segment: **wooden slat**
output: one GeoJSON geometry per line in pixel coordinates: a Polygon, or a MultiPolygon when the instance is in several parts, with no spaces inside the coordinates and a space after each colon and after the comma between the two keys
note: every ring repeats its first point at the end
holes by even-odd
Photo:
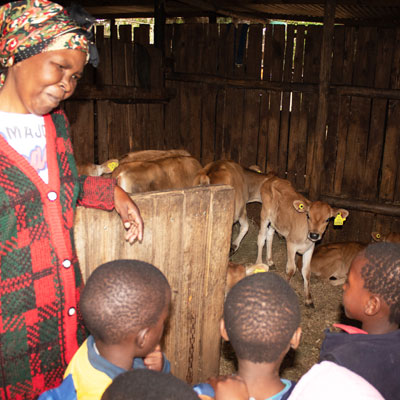
{"type": "MultiPolygon", "coordinates": [[[[165,58],[172,62],[172,56],[173,58],[172,51],[172,42],[174,34],[174,24],[166,24],[165,27],[165,46],[164,50],[165,58]]],[[[170,65],[168,65],[168,68],[170,68],[170,65]]]]}
{"type": "Polygon", "coordinates": [[[244,95],[245,91],[241,89],[234,89],[228,88],[226,91],[226,99],[230,100],[225,103],[226,110],[225,111],[225,116],[223,138],[223,146],[222,157],[226,159],[232,159],[240,163],[241,161],[241,156],[242,152],[241,145],[243,130],[243,113],[244,95]]]}
{"type": "Polygon", "coordinates": [[[186,72],[193,73],[199,72],[201,68],[201,60],[202,56],[201,54],[202,40],[204,40],[203,33],[202,24],[185,24],[182,32],[185,46],[182,50],[184,51],[183,60],[182,60],[184,65],[179,66],[186,72]]]}
{"type": "Polygon", "coordinates": [[[391,81],[390,79],[392,89],[400,89],[400,28],[396,28],[396,32],[394,50],[391,75],[391,81]]]}
{"type": "Polygon", "coordinates": [[[216,108],[215,134],[215,159],[221,159],[226,158],[225,149],[224,136],[226,120],[226,108],[225,106],[227,98],[227,92],[224,88],[217,91],[216,108]]]}
{"type": "Polygon", "coordinates": [[[305,47],[304,70],[304,82],[311,83],[318,83],[319,72],[320,64],[321,46],[322,38],[322,27],[311,25],[307,27],[307,31],[305,47]]]}
{"type": "Polygon", "coordinates": [[[377,60],[376,55],[377,32],[375,27],[360,27],[358,32],[357,49],[356,47],[355,61],[353,73],[353,84],[359,86],[371,86],[374,81],[375,68],[377,60]]]}
{"type": "MultiPolygon", "coordinates": [[[[286,91],[282,93],[281,104],[280,129],[279,136],[279,149],[280,153],[279,155],[280,159],[279,163],[280,167],[279,173],[282,178],[288,178],[287,174],[287,170],[289,154],[289,147],[290,139],[289,134],[291,110],[291,93],[286,91]]],[[[281,77],[284,82],[292,82],[292,68],[294,32],[294,26],[287,26],[286,31],[286,47],[284,53],[284,62],[282,75],[281,77]]],[[[277,66],[278,68],[279,62],[277,66]]]]}
{"type": "Polygon", "coordinates": [[[99,65],[96,69],[96,84],[101,85],[112,84],[112,80],[111,45],[111,40],[104,37],[104,26],[100,25],[96,27],[96,46],[98,49],[100,61],[99,65]]]}
{"type": "Polygon", "coordinates": [[[333,51],[332,66],[331,79],[331,83],[338,84],[343,84],[343,66],[345,53],[344,50],[345,26],[334,26],[334,38],[333,51]]]}
{"type": "MultiPolygon", "coordinates": [[[[264,173],[267,168],[267,152],[268,150],[267,146],[267,142],[269,137],[268,125],[269,101],[269,93],[262,91],[264,92],[260,92],[260,114],[259,116],[260,120],[259,133],[257,145],[257,164],[264,173]]],[[[269,162],[273,163],[273,160],[268,159],[269,162]]],[[[277,159],[277,152],[272,153],[275,154],[277,159]]],[[[279,147],[276,145],[275,149],[279,147]]]]}
{"type": "Polygon", "coordinates": [[[338,116],[338,123],[337,142],[338,144],[336,160],[335,176],[334,187],[334,193],[338,195],[343,194],[342,186],[345,164],[347,149],[347,139],[350,121],[350,116],[351,98],[346,96],[341,98],[340,100],[338,116]]]}
{"type": "MultiPolygon", "coordinates": [[[[287,172],[287,178],[292,182],[298,190],[304,190],[305,180],[305,170],[307,159],[306,149],[307,137],[307,115],[304,109],[305,105],[303,95],[299,93],[292,93],[292,107],[290,123],[288,163],[287,172]]],[[[297,26],[295,33],[295,49],[292,80],[296,82],[301,82],[303,78],[303,68],[304,38],[305,30],[304,26],[297,26]]]]}
{"type": "Polygon", "coordinates": [[[362,180],[364,172],[362,166],[364,165],[367,149],[367,135],[365,134],[369,129],[370,100],[353,96],[351,103],[351,109],[350,120],[347,138],[347,145],[343,178],[342,191],[355,197],[359,196],[359,192],[363,184],[362,180]]]}
{"type": "Polygon", "coordinates": [[[97,157],[100,164],[106,161],[111,158],[109,151],[109,138],[110,106],[110,102],[106,101],[98,101],[97,104],[97,127],[98,141],[97,145],[98,149],[98,153],[97,157]]]}
{"type": "Polygon", "coordinates": [[[95,144],[94,119],[93,102],[69,102],[65,104],[65,111],[71,126],[71,136],[76,163],[95,162],[95,144]]]}
{"type": "Polygon", "coordinates": [[[400,101],[389,101],[389,106],[386,131],[386,135],[384,149],[382,164],[380,192],[379,199],[393,201],[395,197],[396,182],[399,163],[399,155],[400,137],[398,129],[400,125],[400,101]]]}
{"type": "MultiPolygon", "coordinates": [[[[367,154],[363,170],[364,172],[363,180],[364,184],[361,188],[361,197],[367,199],[376,199],[378,196],[378,183],[380,166],[385,135],[384,129],[385,125],[386,113],[388,102],[383,99],[372,99],[371,115],[370,122],[370,132],[368,136],[368,145],[367,154]]],[[[374,86],[380,88],[388,88],[390,83],[391,64],[393,56],[394,32],[392,29],[380,29],[377,36],[379,39],[377,47],[377,59],[374,86]]]]}
{"type": "Polygon", "coordinates": [[[232,78],[233,77],[241,78],[245,77],[246,61],[246,53],[247,51],[246,46],[247,40],[243,43],[242,39],[242,35],[245,35],[247,38],[248,30],[248,24],[237,24],[234,28],[234,41],[233,64],[233,69],[231,73],[232,78]]]}
{"type": "Polygon", "coordinates": [[[310,173],[310,185],[309,196],[311,200],[315,200],[319,198],[321,191],[321,182],[323,174],[322,167],[324,160],[325,141],[328,115],[328,104],[329,84],[331,77],[331,71],[332,61],[331,57],[333,49],[333,38],[335,14],[336,4],[336,0],[325,1],[324,14],[324,22],[322,36],[321,57],[319,76],[318,107],[315,128],[313,156],[310,173]]]}
{"type": "Polygon", "coordinates": [[[260,79],[261,75],[262,44],[263,36],[263,25],[259,24],[253,24],[249,26],[248,37],[248,44],[246,56],[246,78],[251,78],[260,79]]]}
{"type": "Polygon", "coordinates": [[[240,159],[243,166],[248,167],[257,164],[257,143],[259,134],[260,120],[260,91],[256,90],[247,90],[244,95],[243,122],[243,129],[241,145],[241,155],[240,159]]]}
{"type": "Polygon", "coordinates": [[[324,160],[322,168],[323,169],[321,183],[321,193],[334,193],[334,184],[337,154],[338,150],[338,142],[337,138],[338,130],[338,117],[340,100],[340,96],[334,96],[330,95],[328,98],[328,110],[329,110],[327,122],[328,128],[326,139],[324,145],[324,160]]]}
{"type": "Polygon", "coordinates": [[[201,99],[202,103],[201,108],[201,163],[204,165],[214,160],[216,152],[215,144],[216,140],[216,127],[215,123],[216,119],[216,108],[218,89],[209,85],[203,84],[201,87],[201,99]]]}
{"type": "Polygon", "coordinates": [[[267,24],[265,28],[264,41],[263,65],[263,70],[262,79],[269,82],[271,79],[271,73],[273,57],[273,25],[267,24]]]}
{"type": "MultiPolygon", "coordinates": [[[[324,155],[323,176],[321,182],[322,186],[321,193],[334,193],[336,163],[338,154],[339,142],[338,138],[339,132],[339,123],[340,95],[331,95],[328,98],[328,134],[325,142],[324,155]]],[[[343,84],[344,78],[343,74],[344,68],[344,59],[347,55],[345,52],[345,35],[346,31],[344,26],[334,26],[334,34],[333,53],[331,73],[331,83],[343,84]]]]}
{"type": "Polygon", "coordinates": [[[269,105],[267,117],[268,117],[267,132],[267,163],[266,172],[272,171],[276,173],[282,178],[286,178],[286,174],[287,140],[287,136],[280,136],[280,113],[281,93],[269,93],[269,105]]]}
{"type": "MultiPolygon", "coordinates": [[[[313,60],[320,59],[321,29],[316,29],[316,27],[308,26],[305,39],[304,60],[304,73],[303,82],[318,82],[319,65],[319,61],[314,61],[316,64],[313,65],[313,60]]],[[[306,152],[307,156],[306,171],[305,188],[309,189],[311,182],[311,177],[314,155],[315,133],[315,125],[318,107],[318,99],[317,95],[307,95],[304,104],[307,111],[308,118],[307,129],[307,147],[306,152]]]]}
{"type": "Polygon", "coordinates": [[[201,107],[200,88],[196,85],[186,85],[183,89],[181,95],[181,102],[180,107],[181,111],[180,122],[180,129],[181,139],[185,149],[198,159],[200,159],[201,143],[201,107]]]}
{"type": "Polygon", "coordinates": [[[149,139],[149,149],[163,149],[167,148],[165,141],[165,137],[163,125],[164,123],[164,109],[162,105],[154,104],[148,104],[148,119],[143,129],[147,131],[147,136],[149,139]]]}
{"type": "Polygon", "coordinates": [[[305,26],[300,25],[296,27],[296,35],[295,39],[296,41],[294,61],[293,68],[294,66],[293,78],[293,82],[302,82],[303,80],[304,53],[305,31],[305,26]]]}
{"type": "Polygon", "coordinates": [[[220,30],[218,44],[218,71],[219,75],[224,76],[232,76],[233,71],[234,59],[234,26],[231,24],[222,24],[219,26],[220,30]]]}
{"type": "Polygon", "coordinates": [[[75,238],[78,255],[85,280],[95,268],[105,262],[120,258],[137,259],[152,263],[164,273],[170,284],[172,291],[172,308],[167,331],[164,336],[164,350],[171,363],[172,374],[190,383],[205,381],[208,377],[218,374],[220,349],[219,322],[223,305],[234,204],[233,189],[227,186],[210,186],[183,190],[137,194],[131,197],[140,209],[145,225],[144,237],[142,243],[127,244],[123,239],[124,233],[121,221],[116,213],[78,207],[75,226],[75,238]],[[92,232],[96,232],[95,241],[92,232]]]}
{"type": "Polygon", "coordinates": [[[134,42],[145,46],[149,44],[150,40],[150,25],[141,24],[139,27],[135,27],[134,30],[134,42]]]}
{"type": "Polygon", "coordinates": [[[205,25],[204,33],[206,37],[204,42],[202,63],[201,70],[205,73],[212,74],[216,74],[217,72],[218,45],[218,25],[214,23],[205,25]]]}
{"type": "Polygon", "coordinates": [[[345,27],[345,42],[344,46],[345,46],[344,52],[343,69],[342,80],[343,84],[351,84],[353,78],[354,58],[356,39],[356,27],[345,27]]]}
{"type": "Polygon", "coordinates": [[[271,75],[269,80],[274,81],[282,81],[283,73],[283,64],[285,57],[285,25],[273,25],[272,41],[267,45],[272,47],[272,51],[265,54],[266,56],[271,54],[271,60],[265,60],[265,62],[271,65],[270,69],[271,75]]]}
{"type": "Polygon", "coordinates": [[[180,117],[179,109],[180,99],[180,89],[181,83],[174,81],[166,81],[166,87],[170,89],[176,90],[177,95],[169,102],[165,106],[165,142],[169,148],[177,148],[181,145],[179,140],[180,134],[180,123],[179,125],[180,117]]]}

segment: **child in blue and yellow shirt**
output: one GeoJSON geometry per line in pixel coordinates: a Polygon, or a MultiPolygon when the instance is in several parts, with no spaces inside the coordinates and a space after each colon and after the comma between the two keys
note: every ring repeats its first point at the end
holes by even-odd
{"type": "Polygon", "coordinates": [[[39,400],[74,399],[98,400],[115,377],[130,369],[145,368],[165,372],[170,372],[170,364],[161,351],[159,343],[162,336],[165,322],[168,316],[171,297],[171,291],[167,280],[160,270],[150,264],[135,260],[117,260],[100,265],[90,276],[82,293],[80,304],[81,312],[86,325],[91,334],[74,355],[65,373],[63,382],[58,388],[42,393],[39,400]]]}

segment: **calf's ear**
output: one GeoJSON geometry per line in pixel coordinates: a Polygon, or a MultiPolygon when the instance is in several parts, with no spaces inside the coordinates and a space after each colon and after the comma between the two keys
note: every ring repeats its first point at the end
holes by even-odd
{"type": "Polygon", "coordinates": [[[340,214],[341,218],[346,219],[348,217],[349,213],[350,212],[345,209],[332,209],[332,213],[331,217],[334,217],[340,214]]]}
{"type": "Polygon", "coordinates": [[[373,240],[377,242],[379,242],[383,241],[382,235],[378,232],[372,232],[371,235],[373,240]]]}
{"type": "Polygon", "coordinates": [[[293,200],[293,205],[297,212],[304,213],[309,211],[309,205],[307,202],[300,200],[295,200],[294,202],[293,200]]]}

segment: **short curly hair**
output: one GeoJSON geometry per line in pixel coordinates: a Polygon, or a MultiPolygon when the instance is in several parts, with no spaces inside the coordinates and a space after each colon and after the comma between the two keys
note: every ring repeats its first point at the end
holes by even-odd
{"type": "Polygon", "coordinates": [[[169,300],[170,287],[166,278],[160,270],[154,266],[145,262],[136,260],[116,260],[101,265],[90,275],[82,293],[80,301],[80,308],[85,324],[93,337],[109,344],[119,343],[128,335],[143,328],[155,325],[160,317],[169,300]]]}
{"type": "Polygon", "coordinates": [[[400,244],[385,242],[370,243],[359,255],[364,257],[367,261],[361,270],[361,275],[364,281],[364,288],[370,292],[379,296],[386,302],[390,309],[389,318],[389,322],[393,323],[400,324],[400,244]]]}
{"type": "Polygon", "coordinates": [[[263,272],[246,277],[237,283],[229,292],[225,302],[223,315],[227,334],[238,358],[254,362],[271,362],[276,361],[288,345],[295,331],[300,326],[300,309],[297,295],[287,282],[278,275],[272,272],[263,272]]]}
{"type": "Polygon", "coordinates": [[[103,394],[101,400],[199,400],[198,396],[191,386],[171,374],[161,372],[147,369],[135,369],[123,373],[117,376],[103,394]]]}

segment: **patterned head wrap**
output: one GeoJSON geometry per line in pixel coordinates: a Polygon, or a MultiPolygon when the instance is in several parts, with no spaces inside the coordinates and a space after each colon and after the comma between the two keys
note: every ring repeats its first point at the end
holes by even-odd
{"type": "Polygon", "coordinates": [[[0,67],[6,68],[12,66],[18,62],[45,51],[68,49],[81,50],[87,54],[87,61],[96,67],[98,64],[98,55],[96,47],[91,41],[93,35],[90,31],[95,19],[79,6],[74,6],[68,11],[58,4],[45,0],[24,0],[8,3],[0,8],[0,67]]]}

